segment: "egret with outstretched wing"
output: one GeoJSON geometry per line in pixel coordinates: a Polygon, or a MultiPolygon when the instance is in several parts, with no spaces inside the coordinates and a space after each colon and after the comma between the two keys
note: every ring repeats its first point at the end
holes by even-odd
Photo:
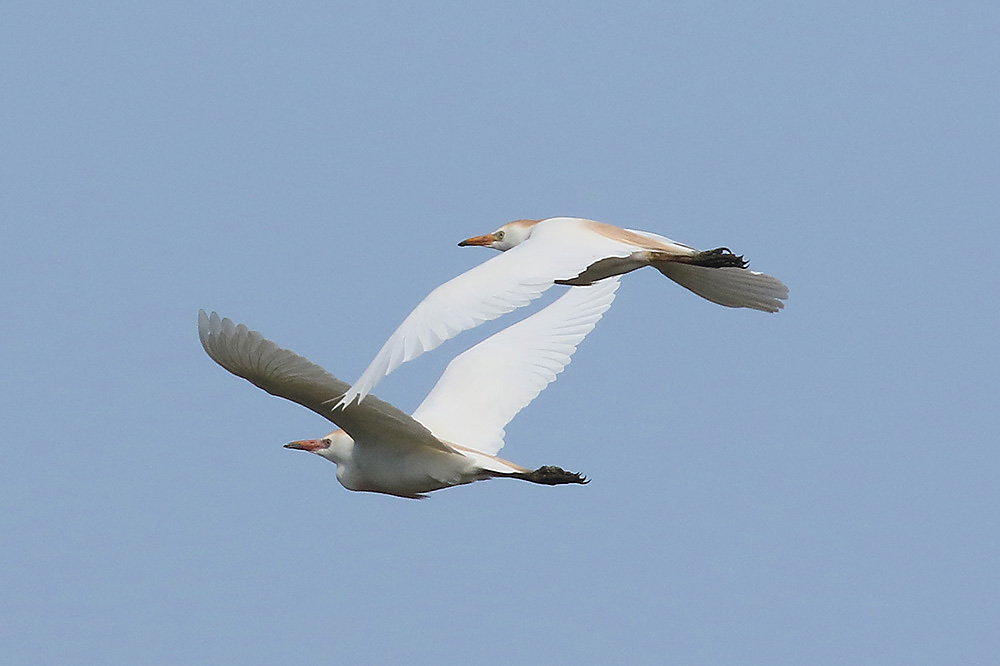
{"type": "Polygon", "coordinates": [[[530,303],[554,284],[585,285],[651,265],[667,277],[700,296],[723,306],[778,312],[789,290],[778,278],[748,269],[748,263],[725,247],[702,252],[653,233],[624,229],[591,220],[561,217],[542,220],[520,220],[504,225],[492,233],[463,240],[460,246],[487,246],[503,253],[435,288],[403,321],[341,400],[340,407],[362,400],[380,380],[403,363],[433,349],[455,335],[530,303]]]}
{"type": "Polygon", "coordinates": [[[292,441],[285,447],[313,452],[337,464],[337,479],[348,490],[375,492],[418,499],[430,491],[490,478],[513,478],[549,485],[587,482],[584,476],[549,465],[531,470],[495,456],[504,444],[504,427],[565,368],[579,344],[612,304],[619,282],[614,278],[592,286],[572,288],[549,306],[490,337],[454,358],[412,417],[375,396],[335,411],[333,405],[348,389],[348,385],[306,359],[267,340],[262,335],[214,314],[199,313],[199,335],[204,349],[219,365],[270,393],[298,403],[334,422],[340,428],[320,439],[292,441]]]}

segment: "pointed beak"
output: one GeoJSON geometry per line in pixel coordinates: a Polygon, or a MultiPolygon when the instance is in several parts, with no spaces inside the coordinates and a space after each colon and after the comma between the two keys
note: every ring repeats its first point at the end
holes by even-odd
{"type": "Polygon", "coordinates": [[[318,450],[328,448],[329,444],[327,440],[323,439],[313,439],[311,440],[302,440],[294,441],[284,445],[284,448],[301,450],[311,452],[315,452],[318,450]]]}
{"type": "Polygon", "coordinates": [[[458,246],[462,247],[467,246],[488,246],[497,241],[495,234],[491,234],[483,235],[469,238],[458,243],[458,246]]]}

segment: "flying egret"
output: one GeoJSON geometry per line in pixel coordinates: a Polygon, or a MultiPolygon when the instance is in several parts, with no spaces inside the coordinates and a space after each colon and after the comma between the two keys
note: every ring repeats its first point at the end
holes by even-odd
{"type": "Polygon", "coordinates": [[[403,321],[340,401],[338,408],[364,398],[380,380],[403,363],[433,349],[449,338],[531,302],[554,284],[585,285],[651,265],[677,283],[708,300],[729,307],[745,307],[772,313],[782,309],[789,289],[777,278],[747,269],[748,263],[725,247],[702,252],[653,233],[625,229],[587,219],[561,217],[542,220],[519,220],[503,225],[493,233],[466,239],[459,246],[487,246],[503,253],[436,287],[403,321]]]}
{"type": "Polygon", "coordinates": [[[618,281],[614,278],[589,287],[576,287],[539,312],[497,333],[454,358],[412,417],[372,395],[362,403],[335,410],[333,404],[349,386],[318,366],[241,325],[202,310],[199,314],[199,335],[206,353],[224,368],[276,396],[299,403],[335,423],[340,428],[319,439],[294,441],[284,446],[315,453],[337,464],[337,480],[349,490],[383,493],[408,498],[423,498],[427,492],[490,478],[513,478],[548,485],[588,482],[584,476],[549,465],[531,470],[495,456],[504,445],[505,425],[565,368],[580,341],[592,330],[614,299],[618,281]]]}

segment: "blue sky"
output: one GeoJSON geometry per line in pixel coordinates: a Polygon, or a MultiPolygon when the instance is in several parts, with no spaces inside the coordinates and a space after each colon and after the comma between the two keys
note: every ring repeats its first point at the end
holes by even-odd
{"type": "MultiPolygon", "coordinates": [[[[12,3],[0,8],[0,322],[0,442],[0,662],[21,664],[198,663],[571,663],[700,664],[987,663],[1000,651],[1000,560],[997,308],[1000,189],[1000,8],[987,2],[684,3],[171,3],[12,3]],[[498,481],[440,491],[422,503],[344,491],[329,464],[280,445],[328,432],[326,421],[228,375],[202,352],[195,332],[198,308],[216,309],[353,381],[400,320],[431,288],[492,255],[456,242],[515,218],[575,215],[656,232],[699,247],[729,246],[791,286],[789,307],[777,316],[714,307],[647,270],[627,276],[614,306],[558,380],[510,424],[503,456],[525,465],[557,464],[590,475],[590,486],[553,488],[498,481]]],[[[451,358],[511,318],[452,340],[379,384],[379,396],[413,410],[451,358]]]]}

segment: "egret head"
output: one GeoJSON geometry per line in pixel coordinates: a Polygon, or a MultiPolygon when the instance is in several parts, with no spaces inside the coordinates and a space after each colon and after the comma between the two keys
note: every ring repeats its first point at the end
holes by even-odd
{"type": "Polygon", "coordinates": [[[466,239],[457,245],[462,246],[479,246],[490,247],[501,251],[505,251],[520,244],[530,236],[532,227],[541,220],[516,220],[502,226],[493,233],[466,239]]]}
{"type": "Polygon", "coordinates": [[[354,441],[344,430],[339,429],[319,439],[293,441],[283,446],[285,448],[301,450],[317,454],[339,465],[350,456],[354,441]]]}

